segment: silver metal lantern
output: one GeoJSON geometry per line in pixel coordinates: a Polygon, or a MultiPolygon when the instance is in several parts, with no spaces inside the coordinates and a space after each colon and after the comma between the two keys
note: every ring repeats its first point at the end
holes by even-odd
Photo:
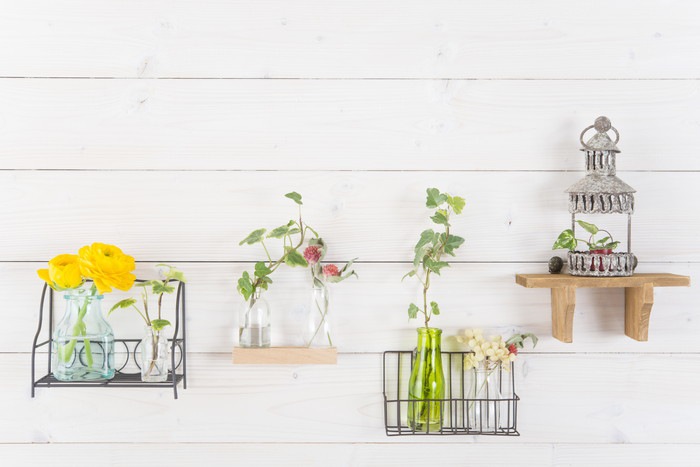
{"type": "Polygon", "coordinates": [[[631,252],[631,217],[634,211],[634,189],[616,176],[616,156],[620,151],[616,145],[619,140],[619,134],[607,117],[601,116],[596,119],[594,124],[584,129],[579,138],[585,154],[586,176],[566,190],[569,195],[569,211],[572,216],[572,228],[575,237],[577,224],[576,219],[577,214],[627,214],[627,252],[596,253],[576,251],[568,253],[569,273],[576,276],[601,276],[605,277],[632,276],[637,260],[631,252]],[[594,128],[597,132],[585,143],[583,139],[586,132],[594,128]],[[615,142],[607,135],[611,129],[615,135],[615,142]]]}

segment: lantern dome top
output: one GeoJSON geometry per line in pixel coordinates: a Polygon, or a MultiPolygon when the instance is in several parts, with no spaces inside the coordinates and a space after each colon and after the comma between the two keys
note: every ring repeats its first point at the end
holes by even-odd
{"type": "Polygon", "coordinates": [[[581,151],[608,151],[617,153],[621,152],[616,145],[619,140],[619,133],[612,125],[610,120],[606,116],[601,116],[596,119],[593,125],[586,127],[580,135],[580,141],[583,147],[581,151]],[[596,134],[590,138],[587,142],[584,142],[583,138],[586,132],[591,129],[596,129],[596,134]],[[606,133],[611,130],[615,133],[616,137],[614,142],[606,133]]]}

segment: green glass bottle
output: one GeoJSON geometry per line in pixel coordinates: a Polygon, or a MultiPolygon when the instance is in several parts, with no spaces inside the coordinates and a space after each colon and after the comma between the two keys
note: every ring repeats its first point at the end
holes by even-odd
{"type": "Polygon", "coordinates": [[[435,399],[444,399],[445,385],[441,354],[441,329],[421,327],[417,329],[418,337],[416,353],[409,382],[408,423],[412,430],[424,432],[439,432],[442,427],[444,402],[435,399]]]}

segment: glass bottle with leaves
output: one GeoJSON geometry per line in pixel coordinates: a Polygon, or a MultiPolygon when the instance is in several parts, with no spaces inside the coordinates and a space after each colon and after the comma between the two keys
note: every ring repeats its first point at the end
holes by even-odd
{"type": "Polygon", "coordinates": [[[269,231],[264,228],[256,229],[238,244],[241,245],[254,245],[259,243],[262,247],[267,260],[256,262],[252,274],[247,271],[243,272],[237,283],[237,289],[245,301],[245,308],[239,316],[239,346],[244,347],[269,347],[271,343],[270,337],[271,333],[270,310],[268,305],[261,295],[273,282],[270,276],[283,264],[292,267],[307,267],[308,263],[298,250],[304,244],[309,232],[318,238],[317,232],[311,227],[304,223],[301,212],[302,196],[295,191],[284,195],[298,205],[298,219],[292,219],[286,223],[269,231]],[[265,242],[270,239],[282,241],[282,255],[274,260],[265,242]]]}
{"type": "Polygon", "coordinates": [[[446,260],[447,256],[455,256],[455,251],[465,242],[463,238],[452,234],[450,221],[452,216],[461,214],[466,203],[464,198],[440,192],[437,188],[428,188],[427,192],[426,207],[435,210],[430,219],[439,226],[439,230],[429,229],[423,231],[414,249],[413,269],[404,276],[418,280],[422,288],[422,307],[414,303],[409,304],[408,313],[409,319],[416,319],[420,313],[425,325],[417,329],[418,337],[416,352],[409,382],[408,424],[414,431],[433,432],[439,431],[442,425],[445,384],[441,356],[441,329],[429,326],[430,319],[440,314],[440,309],[437,301],[429,301],[428,294],[433,276],[440,276],[443,269],[450,266],[446,260]]]}
{"type": "Polygon", "coordinates": [[[142,288],[141,295],[142,305],[140,309],[136,298],[129,298],[119,301],[110,309],[108,316],[117,309],[132,309],[138,313],[145,322],[145,334],[140,344],[141,356],[141,379],[145,382],[162,382],[167,380],[169,369],[169,353],[170,347],[165,328],[172,325],[169,320],[163,318],[163,295],[175,293],[176,288],[171,282],[175,281],[186,282],[184,274],[175,267],[164,264],[160,264],[155,267],[160,268],[162,279],[145,281],[135,284],[142,288]],[[149,307],[153,298],[156,299],[157,314],[152,318],[152,311],[149,307]],[[148,295],[150,290],[152,295],[148,295]]]}

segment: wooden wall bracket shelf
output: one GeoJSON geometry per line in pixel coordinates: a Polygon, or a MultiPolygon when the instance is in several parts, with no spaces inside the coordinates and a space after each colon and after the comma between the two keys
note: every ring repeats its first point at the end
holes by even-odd
{"type": "Polygon", "coordinates": [[[552,336],[563,342],[570,344],[573,340],[573,322],[576,293],[576,288],[625,288],[625,334],[638,341],[647,341],[650,315],[653,304],[653,288],[658,287],[689,286],[691,277],[664,273],[641,273],[628,277],[582,277],[563,274],[559,275],[545,274],[516,274],[516,283],[527,288],[551,288],[552,324],[552,336]]]}
{"type": "Polygon", "coordinates": [[[240,347],[234,347],[233,352],[233,364],[337,364],[337,351],[336,347],[320,348],[294,347],[245,348],[240,347]]]}

